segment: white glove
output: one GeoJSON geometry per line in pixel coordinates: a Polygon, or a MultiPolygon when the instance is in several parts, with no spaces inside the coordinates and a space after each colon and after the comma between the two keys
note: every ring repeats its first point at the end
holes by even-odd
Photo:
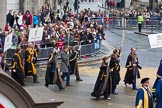
{"type": "Polygon", "coordinates": [[[14,70],[13,68],[13,72],[16,72],[15,68],[14,70]]]}

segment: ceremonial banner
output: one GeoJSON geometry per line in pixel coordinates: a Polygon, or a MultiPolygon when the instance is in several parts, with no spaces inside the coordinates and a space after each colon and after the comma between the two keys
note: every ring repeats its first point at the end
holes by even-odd
{"type": "Polygon", "coordinates": [[[10,47],[11,49],[12,44],[12,40],[13,34],[12,33],[7,36],[5,38],[4,51],[3,52],[7,51],[10,47]]]}
{"type": "Polygon", "coordinates": [[[39,27],[37,28],[30,28],[29,36],[28,41],[29,42],[41,41],[42,40],[43,32],[44,27],[39,27]]]}
{"type": "Polygon", "coordinates": [[[157,48],[162,47],[162,33],[157,33],[159,34],[154,34],[148,35],[149,41],[151,48],[157,48]]]}

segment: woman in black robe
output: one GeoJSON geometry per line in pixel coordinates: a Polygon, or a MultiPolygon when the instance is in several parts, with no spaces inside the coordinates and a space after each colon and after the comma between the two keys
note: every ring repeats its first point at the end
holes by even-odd
{"type": "Polygon", "coordinates": [[[119,54],[119,50],[118,49],[114,49],[113,51],[113,55],[112,53],[111,58],[109,66],[111,71],[112,83],[112,94],[119,94],[115,92],[117,91],[115,91],[117,86],[119,83],[121,79],[120,76],[120,64],[119,63],[120,61],[119,56],[120,58],[119,54]]]}
{"type": "Polygon", "coordinates": [[[76,78],[76,81],[83,81],[80,77],[79,72],[77,59],[78,57],[78,53],[79,52],[75,51],[75,46],[74,46],[70,48],[70,72],[71,70],[70,74],[75,74],[76,78]]]}
{"type": "Polygon", "coordinates": [[[48,87],[50,83],[51,84],[54,85],[52,84],[57,84],[59,88],[59,90],[67,88],[65,86],[65,84],[61,77],[60,76],[60,72],[59,74],[58,69],[57,54],[55,50],[54,50],[52,54],[49,55],[49,60],[48,61],[46,73],[45,80],[45,86],[48,87]]]}
{"type": "Polygon", "coordinates": [[[96,97],[97,100],[98,98],[99,100],[100,96],[104,96],[105,99],[112,99],[108,96],[110,96],[111,90],[111,75],[110,70],[108,66],[108,61],[109,57],[105,57],[104,56],[103,61],[101,65],[99,73],[95,84],[93,92],[91,94],[92,97],[96,97]]]}
{"type": "Polygon", "coordinates": [[[16,51],[16,52],[13,57],[12,59],[12,63],[10,69],[11,67],[11,74],[12,78],[16,80],[17,82],[23,86],[25,86],[24,81],[24,68],[22,62],[22,58],[20,54],[21,52],[21,48],[17,48],[16,51]]]}

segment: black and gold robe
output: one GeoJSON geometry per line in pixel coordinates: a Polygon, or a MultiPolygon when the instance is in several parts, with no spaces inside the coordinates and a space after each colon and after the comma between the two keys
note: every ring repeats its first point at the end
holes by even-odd
{"type": "Polygon", "coordinates": [[[13,78],[19,83],[23,86],[24,86],[24,68],[22,62],[22,58],[20,54],[16,53],[15,53],[12,59],[12,63],[10,69],[11,67],[11,74],[12,78],[13,78]]]}
{"type": "Polygon", "coordinates": [[[69,58],[70,64],[70,73],[71,75],[74,74],[76,75],[76,80],[80,80],[80,77],[79,72],[77,59],[78,55],[78,52],[76,51],[72,51],[72,53],[70,53],[70,60],[69,58]]]}
{"type": "Polygon", "coordinates": [[[34,57],[33,62],[35,66],[37,61],[39,50],[35,48],[33,50],[34,55],[33,53],[33,59],[34,57]]]}
{"type": "Polygon", "coordinates": [[[119,58],[119,57],[113,54],[111,57],[110,63],[109,66],[111,71],[111,69],[114,71],[111,72],[112,82],[112,87],[115,87],[114,89],[116,89],[116,84],[117,85],[118,85],[121,79],[120,76],[120,66],[119,62],[120,62],[118,58],[119,58]]]}
{"type": "Polygon", "coordinates": [[[29,48],[27,48],[25,52],[25,74],[26,76],[31,75],[36,75],[37,73],[36,68],[33,61],[34,51],[33,49],[29,48]]]}
{"type": "Polygon", "coordinates": [[[133,55],[130,53],[127,59],[126,66],[125,66],[127,69],[124,80],[124,82],[129,84],[133,84],[133,82],[136,77],[139,78],[140,78],[139,68],[140,70],[142,68],[139,63],[138,60],[138,59],[137,55],[133,55]],[[137,74],[137,76],[134,76],[134,72],[138,73],[137,74]],[[132,65],[134,64],[138,65],[135,67],[132,65]],[[134,60],[135,59],[138,61],[134,62],[134,60]]]}
{"type": "Polygon", "coordinates": [[[91,96],[98,98],[100,98],[100,96],[104,96],[104,97],[106,100],[109,96],[111,92],[111,85],[112,81],[111,83],[111,77],[110,70],[108,66],[108,64],[102,63],[102,67],[101,65],[100,70],[95,84],[93,92],[92,91],[91,96]],[[103,65],[104,64],[106,65],[103,65]]]}

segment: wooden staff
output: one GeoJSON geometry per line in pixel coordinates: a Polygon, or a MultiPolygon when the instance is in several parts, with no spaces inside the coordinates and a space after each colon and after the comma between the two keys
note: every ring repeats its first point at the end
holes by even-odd
{"type": "Polygon", "coordinates": [[[121,46],[121,50],[123,50],[125,37],[125,30],[123,30],[122,33],[121,46]]]}
{"type": "Polygon", "coordinates": [[[7,62],[6,64],[7,51],[6,50],[4,57],[4,72],[5,70],[7,62]]]}

